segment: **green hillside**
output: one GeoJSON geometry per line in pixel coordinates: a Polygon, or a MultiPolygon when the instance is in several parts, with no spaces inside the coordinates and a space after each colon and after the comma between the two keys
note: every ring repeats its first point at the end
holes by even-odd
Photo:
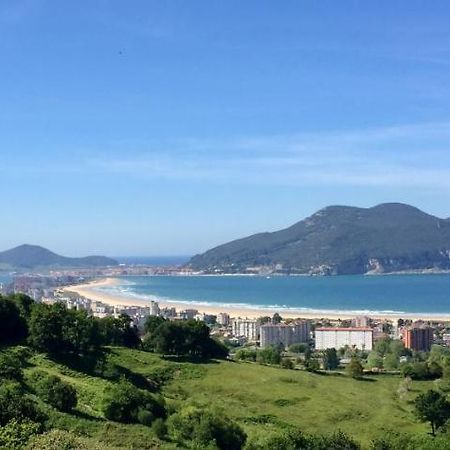
{"type": "MultiPolygon", "coordinates": [[[[188,403],[222,409],[225,414],[239,422],[248,434],[249,438],[293,424],[306,432],[321,433],[342,430],[366,446],[374,439],[390,431],[427,434],[427,425],[417,422],[413,414],[411,401],[420,392],[432,386],[432,382],[414,381],[412,390],[402,398],[397,393],[403,378],[395,376],[382,376],[368,380],[355,380],[344,376],[312,374],[307,372],[281,369],[246,363],[238,363],[225,361],[200,364],[170,362],[152,353],[116,347],[109,350],[108,361],[145,378],[160,381],[169,409],[175,409],[188,403]]],[[[105,393],[113,383],[104,378],[90,374],[87,367],[68,367],[39,354],[31,358],[26,373],[28,378],[39,369],[58,376],[78,389],[78,407],[70,414],[48,409],[53,427],[74,431],[87,436],[90,446],[101,444],[107,448],[174,448],[173,444],[159,441],[150,428],[134,424],[121,424],[105,420],[102,411],[102,403],[105,393]]]]}
{"type": "Polygon", "coordinates": [[[258,234],[224,244],[192,258],[189,264],[191,268],[208,271],[240,272],[250,266],[282,264],[284,273],[359,274],[373,270],[381,272],[387,272],[416,269],[450,269],[450,221],[429,215],[409,205],[393,203],[379,205],[372,208],[360,208],[344,206],[330,206],[299,222],[288,228],[275,232],[258,234]]]}

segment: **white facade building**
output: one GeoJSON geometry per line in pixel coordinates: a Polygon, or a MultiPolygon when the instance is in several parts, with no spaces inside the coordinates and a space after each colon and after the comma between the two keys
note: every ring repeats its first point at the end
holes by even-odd
{"type": "Polygon", "coordinates": [[[228,326],[230,323],[230,318],[229,314],[225,313],[219,313],[217,316],[217,323],[222,326],[228,326]]]}
{"type": "Polygon", "coordinates": [[[239,319],[233,319],[232,324],[232,334],[237,337],[244,337],[250,341],[255,341],[258,339],[259,327],[256,319],[243,319],[237,318],[239,319]]]}
{"type": "Polygon", "coordinates": [[[373,329],[365,327],[355,328],[357,327],[349,328],[331,328],[317,328],[315,331],[315,350],[322,350],[332,348],[338,349],[347,346],[351,348],[356,348],[362,350],[372,350],[373,342],[373,329]]]}
{"type": "Polygon", "coordinates": [[[272,345],[282,344],[285,348],[292,344],[299,343],[305,343],[309,342],[310,336],[310,323],[307,321],[303,321],[290,324],[274,324],[268,323],[260,327],[260,343],[261,347],[266,347],[272,345]]]}

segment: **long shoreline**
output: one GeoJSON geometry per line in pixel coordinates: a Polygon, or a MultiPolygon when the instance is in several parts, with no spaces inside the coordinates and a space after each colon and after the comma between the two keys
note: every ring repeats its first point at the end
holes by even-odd
{"type": "MultiPolygon", "coordinates": [[[[195,309],[202,313],[211,314],[227,313],[232,317],[239,317],[256,318],[267,315],[272,315],[276,312],[286,318],[294,318],[317,319],[325,318],[334,320],[341,319],[350,319],[356,316],[361,315],[369,316],[376,319],[382,319],[395,320],[400,318],[414,320],[437,321],[445,322],[450,320],[450,314],[440,313],[386,313],[363,311],[328,311],[324,310],[310,311],[305,311],[301,309],[265,308],[224,305],[204,304],[205,303],[166,301],[163,299],[156,299],[161,308],[170,308],[174,307],[178,310],[195,309]]],[[[116,278],[107,278],[95,280],[85,284],[66,286],[61,288],[62,291],[75,293],[92,301],[96,301],[113,306],[149,306],[149,300],[123,295],[117,295],[101,291],[97,288],[116,286],[121,284],[120,280],[116,278]]]]}

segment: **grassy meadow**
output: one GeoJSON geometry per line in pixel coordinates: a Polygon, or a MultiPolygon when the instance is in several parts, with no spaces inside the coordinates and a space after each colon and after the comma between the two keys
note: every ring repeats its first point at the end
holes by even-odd
{"type": "MultiPolygon", "coordinates": [[[[253,363],[224,361],[199,364],[168,361],[154,354],[122,348],[109,348],[107,361],[125,372],[137,386],[149,384],[162,391],[170,408],[175,408],[185,402],[211,406],[219,409],[242,425],[250,437],[254,434],[293,424],[306,432],[328,433],[340,429],[367,447],[373,438],[393,431],[427,433],[427,425],[418,422],[413,415],[411,402],[419,393],[433,386],[431,381],[413,381],[409,391],[399,390],[403,382],[402,377],[384,375],[367,377],[363,380],[355,380],[339,374],[318,374],[258,365],[253,363]]],[[[48,412],[55,427],[73,430],[88,436],[91,442],[107,448],[171,448],[171,444],[161,442],[152,433],[150,428],[140,425],[130,425],[114,423],[104,419],[102,412],[103,395],[112,384],[108,379],[95,376],[88,364],[81,366],[70,361],[57,363],[42,355],[34,355],[25,373],[31,378],[33,371],[42,370],[59,376],[76,387],[79,401],[74,414],[66,414],[52,410],[48,412]]]]}

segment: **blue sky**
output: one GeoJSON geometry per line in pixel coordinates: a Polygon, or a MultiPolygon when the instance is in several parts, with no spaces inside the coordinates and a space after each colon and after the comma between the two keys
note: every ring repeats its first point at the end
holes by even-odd
{"type": "Polygon", "coordinates": [[[65,254],[152,255],[193,254],[223,242],[255,232],[283,228],[330,204],[369,206],[390,200],[410,203],[438,216],[450,217],[450,4],[445,1],[284,1],[113,1],[1,0],[0,5],[0,185],[2,227],[0,250],[26,242],[40,244],[65,254]]]}

